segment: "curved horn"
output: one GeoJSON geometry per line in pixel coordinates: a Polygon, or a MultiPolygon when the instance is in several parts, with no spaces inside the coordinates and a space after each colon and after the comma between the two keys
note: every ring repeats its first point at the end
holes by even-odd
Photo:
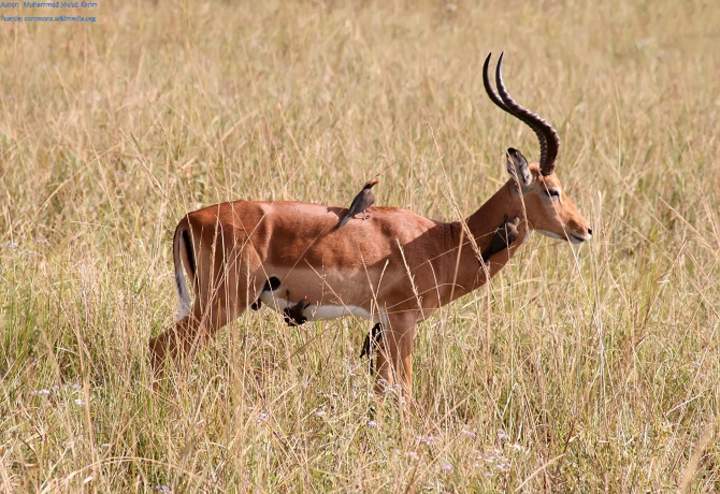
{"type": "Polygon", "coordinates": [[[530,126],[539,138],[541,150],[540,163],[541,174],[546,175],[552,173],[559,149],[560,140],[558,134],[551,124],[538,115],[524,108],[513,99],[505,87],[502,76],[502,68],[503,54],[501,52],[496,69],[496,83],[499,94],[508,109],[518,118],[530,126]]]}
{"type": "MultiPolygon", "coordinates": [[[[535,133],[539,140],[542,155],[543,150],[547,148],[547,141],[544,134],[539,132],[536,128],[533,121],[529,121],[515,111],[507,107],[495,90],[491,84],[488,73],[489,65],[492,53],[489,53],[483,65],[483,81],[486,92],[493,103],[502,109],[502,110],[519,119],[530,126],[535,133]]],[[[502,51],[498,62],[501,63],[502,59],[504,53],[502,51]]],[[[509,97],[506,90],[505,94],[509,97]]]]}
{"type": "Polygon", "coordinates": [[[503,53],[501,53],[496,69],[496,80],[499,96],[495,92],[489,82],[488,71],[491,54],[486,58],[483,70],[483,81],[489,97],[496,105],[525,123],[533,130],[537,137],[540,145],[540,166],[542,175],[549,175],[553,171],[559,148],[560,141],[557,133],[551,124],[538,115],[523,107],[514,100],[505,87],[502,76],[502,69],[503,53]]]}
{"type": "Polygon", "coordinates": [[[488,74],[489,65],[492,54],[493,53],[489,53],[486,58],[483,65],[483,81],[486,92],[491,101],[496,105],[506,112],[507,112],[514,116],[514,115],[505,105],[495,91],[490,82],[488,74]]]}

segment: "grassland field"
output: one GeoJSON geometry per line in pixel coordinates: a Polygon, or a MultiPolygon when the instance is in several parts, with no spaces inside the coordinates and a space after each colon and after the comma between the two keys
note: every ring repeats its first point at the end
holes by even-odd
{"type": "Polygon", "coordinates": [[[356,1],[131,1],[98,3],[96,23],[0,23],[0,492],[684,492],[720,492],[720,283],[720,166],[720,6],[714,1],[356,1]],[[505,80],[517,99],[555,123],[562,140],[557,173],[595,230],[593,241],[579,249],[535,234],[493,282],[445,308],[420,326],[415,353],[414,409],[378,403],[359,351],[368,323],[351,318],[290,328],[272,311],[247,312],[198,353],[188,369],[172,371],[164,385],[153,387],[146,341],[172,324],[176,301],[170,249],[173,229],[186,210],[233,199],[293,199],[344,206],[367,178],[379,173],[378,204],[406,207],[432,218],[459,219],[471,213],[506,180],[503,152],[512,145],[536,160],[539,148],[531,131],[493,106],[482,90],[481,65],[487,52],[505,50],[505,80]]]}

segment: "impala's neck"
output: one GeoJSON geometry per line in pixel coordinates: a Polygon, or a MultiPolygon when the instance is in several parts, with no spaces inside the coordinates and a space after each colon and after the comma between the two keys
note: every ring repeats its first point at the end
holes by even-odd
{"type": "Polygon", "coordinates": [[[493,256],[486,267],[490,277],[497,273],[505,264],[527,237],[527,225],[524,220],[523,207],[520,195],[515,190],[515,181],[509,180],[489,199],[475,212],[464,221],[468,230],[463,231],[462,225],[456,223],[452,224],[452,240],[455,246],[462,244],[459,262],[457,260],[457,249],[454,250],[452,265],[445,275],[449,274],[448,284],[454,285],[446,303],[477,288],[486,282],[487,276],[479,258],[475,245],[482,252],[487,248],[495,230],[503,224],[506,220],[521,217],[521,222],[518,228],[520,234],[508,250],[493,256]],[[469,239],[469,233],[474,238],[474,242],[469,239]]]}
{"type": "Polygon", "coordinates": [[[509,180],[490,198],[476,211],[465,220],[469,229],[478,241],[489,240],[489,234],[501,225],[504,221],[518,216],[523,217],[523,206],[520,196],[515,190],[515,181],[509,180]]]}

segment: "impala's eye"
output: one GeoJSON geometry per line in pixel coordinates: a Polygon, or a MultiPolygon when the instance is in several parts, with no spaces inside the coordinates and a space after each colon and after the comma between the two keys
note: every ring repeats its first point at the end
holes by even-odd
{"type": "Polygon", "coordinates": [[[553,199],[559,199],[560,195],[560,191],[556,189],[546,189],[546,191],[545,191],[547,195],[548,196],[553,199]]]}

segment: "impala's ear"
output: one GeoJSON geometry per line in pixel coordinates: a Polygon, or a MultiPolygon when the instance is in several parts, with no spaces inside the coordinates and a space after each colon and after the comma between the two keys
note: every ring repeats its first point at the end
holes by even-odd
{"type": "Polygon", "coordinates": [[[518,182],[524,187],[530,186],[532,179],[527,160],[520,151],[514,148],[508,148],[506,155],[507,161],[506,165],[507,171],[511,176],[515,177],[518,182]]]}

